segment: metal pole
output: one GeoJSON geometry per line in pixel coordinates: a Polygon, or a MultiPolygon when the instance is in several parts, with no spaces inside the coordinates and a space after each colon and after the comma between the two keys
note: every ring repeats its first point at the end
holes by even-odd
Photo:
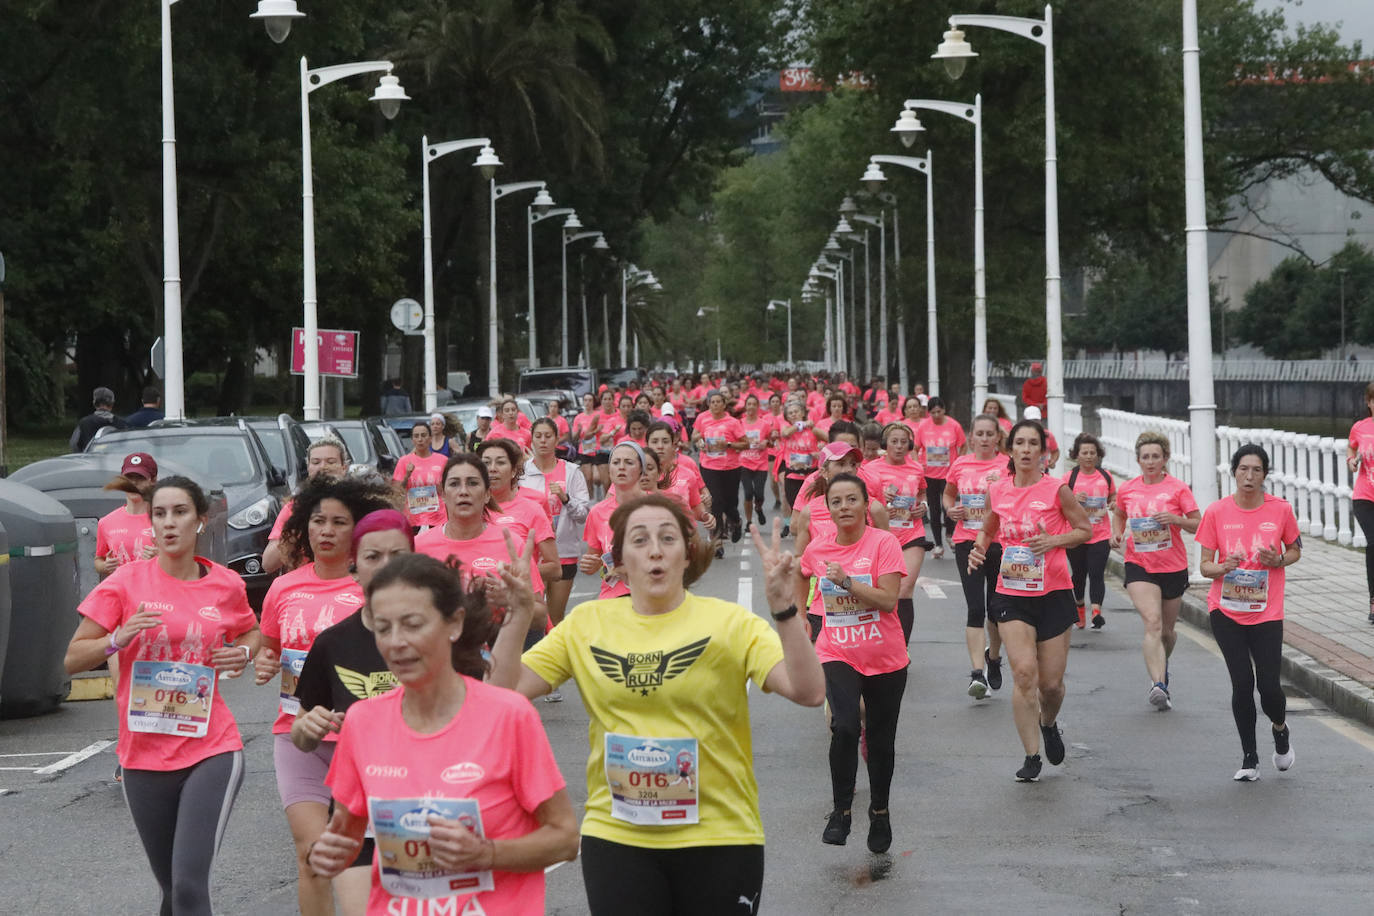
{"type": "Polygon", "coordinates": [[[592,360],[590,348],[589,323],[587,311],[584,269],[584,257],[579,254],[579,280],[583,338],[583,359],[582,366],[589,367],[592,360]]]}
{"type": "Polygon", "coordinates": [[[864,232],[865,276],[865,303],[864,325],[865,329],[864,356],[865,380],[871,380],[873,376],[873,363],[872,358],[873,352],[871,302],[871,271],[869,237],[869,229],[865,228],[864,232]]]}
{"type": "Polygon", "coordinates": [[[303,418],[307,421],[317,421],[321,418],[316,276],[314,226],[312,156],[310,136],[308,70],[306,58],[302,57],[300,65],[302,145],[303,265],[303,328],[304,378],[303,418]]]}
{"type": "Polygon", "coordinates": [[[787,352],[788,354],[787,359],[789,368],[792,368],[794,364],[793,359],[792,311],[792,301],[789,297],[787,301],[788,316],[787,321],[787,352]]]}
{"type": "Polygon", "coordinates": [[[603,290],[603,325],[604,347],[604,357],[607,364],[609,364],[612,354],[610,338],[609,325],[608,293],[603,290]]]}
{"type": "Polygon", "coordinates": [[[422,136],[422,196],[423,230],[424,310],[423,348],[424,365],[424,410],[432,414],[437,408],[437,373],[435,343],[435,317],[429,163],[430,158],[427,136],[422,136]]]}
{"type": "Polygon", "coordinates": [[[852,249],[850,255],[848,272],[850,284],[846,312],[847,321],[846,340],[848,355],[847,372],[852,382],[860,367],[858,356],[857,311],[857,260],[852,249]]]}
{"type": "Polygon", "coordinates": [[[488,287],[489,291],[488,328],[488,359],[489,365],[488,378],[489,396],[495,398],[500,394],[497,330],[496,257],[496,183],[493,177],[489,182],[489,270],[488,287]]]}
{"type": "Polygon", "coordinates": [[[633,336],[633,352],[634,356],[633,365],[637,367],[640,365],[640,361],[639,338],[637,332],[633,336]]]}
{"type": "Polygon", "coordinates": [[[885,384],[890,382],[889,376],[890,368],[888,360],[887,315],[886,252],[886,210],[880,210],[879,215],[880,243],[880,308],[878,340],[880,372],[885,384]]]}
{"type": "Polygon", "coordinates": [[[974,232],[975,331],[974,348],[975,365],[974,392],[974,414],[979,413],[986,401],[988,389],[988,368],[984,217],[983,160],[981,105],[981,94],[976,94],[974,103],[975,139],[975,209],[974,232]]]}
{"type": "Polygon", "coordinates": [[[627,286],[628,276],[627,269],[622,268],[622,289],[619,343],[619,366],[625,366],[627,357],[627,286]]]}
{"type": "Polygon", "coordinates": [[[164,0],[161,4],[161,42],[163,190],[164,306],[164,409],[167,419],[182,419],[185,415],[182,327],[182,308],[179,251],[179,231],[171,22],[170,4],[176,0],[164,0]]]}
{"type": "Polygon", "coordinates": [[[833,345],[832,333],[833,319],[832,314],[833,306],[832,297],[828,291],[825,295],[825,322],[824,345],[824,361],[827,372],[834,372],[833,345]]]}
{"type": "Polygon", "coordinates": [[[1183,0],[1183,51],[1187,273],[1191,458],[1193,469],[1191,485],[1198,504],[1204,509],[1218,498],[1215,422],[1215,410],[1210,319],[1210,289],[1208,273],[1206,210],[1198,33],[1196,0],[1183,0]]]}
{"type": "Polygon", "coordinates": [[[940,392],[937,313],[933,193],[933,161],[932,154],[929,149],[926,156],[927,166],[925,170],[927,181],[927,312],[928,338],[928,384],[930,397],[938,396],[940,392]]]}
{"type": "Polygon", "coordinates": [[[837,372],[847,372],[847,337],[844,316],[845,311],[844,286],[844,259],[838,259],[836,271],[835,333],[837,365],[837,372]]]}
{"type": "MultiPolygon", "coordinates": [[[[538,368],[535,303],[533,245],[533,222],[534,208],[530,204],[527,208],[527,271],[528,293],[528,368],[538,368]]],[[[566,293],[563,302],[563,318],[564,338],[566,341],[566,293]]],[[[562,364],[566,365],[566,358],[562,364]]],[[[564,270],[566,274],[566,264],[564,270]]]]}
{"type": "Polygon", "coordinates": [[[1345,276],[1348,269],[1342,268],[1338,270],[1340,291],[1340,341],[1339,360],[1344,361],[1346,357],[1345,309],[1345,276]]]}
{"type": "MultiPolygon", "coordinates": [[[[899,381],[901,394],[905,395],[910,392],[905,334],[905,302],[902,289],[899,282],[896,305],[899,381]]],[[[899,217],[898,208],[894,205],[893,214],[894,242],[893,246],[894,258],[894,267],[900,280],[901,275],[900,266],[899,217]]]]}
{"type": "MultiPolygon", "coordinates": [[[[1057,163],[1055,97],[1054,89],[1052,8],[1048,3],[1045,8],[1044,30],[1046,107],[1046,165],[1045,186],[1046,208],[1046,329],[1048,349],[1047,356],[1047,401],[1049,428],[1064,435],[1064,393],[1058,198],[1057,187],[1057,163]]],[[[1210,392],[1210,365],[1207,388],[1210,392]]],[[[1207,357],[1210,364],[1210,349],[1207,357]]]]}
{"type": "MultiPolygon", "coordinates": [[[[566,249],[567,245],[567,233],[560,228],[562,283],[561,293],[562,297],[562,316],[561,359],[560,366],[568,366],[569,333],[568,312],[567,267],[566,249]]],[[[582,261],[579,257],[579,272],[581,272],[582,261]]]]}

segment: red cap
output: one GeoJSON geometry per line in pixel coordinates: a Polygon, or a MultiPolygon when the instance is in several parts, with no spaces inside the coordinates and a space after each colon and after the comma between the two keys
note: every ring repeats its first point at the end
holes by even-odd
{"type": "Polygon", "coordinates": [[[1042,370],[1043,366],[1041,362],[1037,361],[1031,362],[1030,368],[1033,370],[1042,370]]]}
{"type": "Polygon", "coordinates": [[[158,472],[157,465],[153,457],[145,453],[132,453],[125,458],[120,473],[125,476],[141,476],[150,481],[155,480],[158,472]]]}
{"type": "Polygon", "coordinates": [[[821,453],[823,462],[841,460],[850,453],[861,454],[857,448],[844,441],[837,440],[828,444],[823,448],[821,453]]]}

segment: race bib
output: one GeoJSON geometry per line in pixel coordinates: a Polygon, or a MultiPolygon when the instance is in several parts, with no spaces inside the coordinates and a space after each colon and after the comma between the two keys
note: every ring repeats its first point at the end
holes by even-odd
{"type": "Polygon", "coordinates": [[[788,455],[788,462],[790,466],[801,468],[811,468],[813,461],[813,454],[809,453],[802,453],[790,452],[788,455]]]}
{"type": "Polygon", "coordinates": [[[960,504],[965,508],[965,517],[962,522],[964,529],[971,531],[978,531],[982,529],[987,509],[987,495],[983,493],[959,493],[960,504]]]}
{"type": "Polygon", "coordinates": [[[612,551],[607,551],[602,555],[601,559],[603,563],[602,577],[607,586],[612,587],[619,584],[621,580],[613,571],[615,565],[612,551]]]}
{"type": "Polygon", "coordinates": [[[1097,525],[1105,516],[1107,508],[1107,496],[1092,496],[1080,494],[1077,499],[1086,511],[1090,523],[1097,525]]]}
{"type": "Polygon", "coordinates": [[[750,449],[758,449],[761,441],[761,430],[755,429],[750,429],[746,431],[746,438],[750,449]]]}
{"type": "Polygon", "coordinates": [[[1267,605],[1267,598],[1269,570],[1237,569],[1225,573],[1222,582],[1220,605],[1223,609],[1240,613],[1258,613],[1264,611],[1267,605]]]}
{"type": "Polygon", "coordinates": [[[611,813],[614,818],[639,825],[699,824],[699,802],[698,741],[693,738],[649,738],[608,732],[605,736],[605,774],[612,797],[611,813]]]}
{"type": "Polygon", "coordinates": [[[725,437],[708,436],[705,438],[706,454],[710,457],[724,457],[726,450],[726,441],[725,437]]]}
{"type": "Polygon", "coordinates": [[[414,516],[422,515],[438,511],[440,503],[436,485],[431,485],[416,486],[408,488],[406,493],[407,509],[408,513],[414,516]]]}
{"type": "Polygon", "coordinates": [[[300,704],[295,692],[308,650],[284,649],[281,652],[281,672],[280,705],[281,711],[288,715],[298,715],[300,708],[300,704]]]}
{"type": "Polygon", "coordinates": [[[893,495],[888,498],[886,503],[889,513],[889,528],[910,529],[914,527],[913,516],[913,510],[916,504],[916,497],[908,495],[893,495]]]}
{"type": "Polygon", "coordinates": [[[934,445],[925,447],[926,465],[932,467],[947,467],[950,463],[949,454],[951,449],[946,445],[934,445]]]}
{"type": "Polygon", "coordinates": [[[1151,517],[1128,518],[1128,524],[1135,551],[1140,553],[1153,552],[1169,549],[1172,545],[1172,540],[1170,528],[1160,524],[1151,517]]]}
{"type": "Polygon", "coordinates": [[[187,663],[139,660],[133,663],[126,720],[129,731],[198,738],[206,736],[215,684],[215,671],[211,667],[187,663]]]}
{"type": "MultiPolygon", "coordinates": [[[[824,614],[824,627],[835,628],[875,623],[879,620],[880,612],[876,609],[866,607],[859,598],[822,575],[817,581],[822,598],[824,614]]],[[[853,582],[872,585],[872,574],[859,574],[850,577],[853,582]]]]}
{"type": "Polygon", "coordinates": [[[597,449],[597,440],[595,436],[588,438],[584,438],[580,440],[579,451],[584,454],[594,454],[597,449]]]}
{"type": "Polygon", "coordinates": [[[1000,571],[1002,585],[1007,588],[1019,591],[1044,593],[1044,555],[1038,556],[1028,547],[1024,545],[1004,546],[1000,571]]]}
{"type": "Polygon", "coordinates": [[[430,832],[428,817],[433,814],[463,823],[479,837],[484,835],[479,803],[473,799],[428,798],[368,799],[370,821],[375,832],[378,867],[382,887],[393,896],[419,898],[447,897],[456,894],[471,894],[495,889],[491,871],[454,872],[442,869],[435,863],[429,842],[430,832]]]}

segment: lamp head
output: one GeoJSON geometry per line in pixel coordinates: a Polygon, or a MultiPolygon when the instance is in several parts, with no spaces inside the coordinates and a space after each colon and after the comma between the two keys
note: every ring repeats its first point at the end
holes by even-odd
{"type": "Polygon", "coordinates": [[[285,41],[290,32],[293,19],[304,18],[305,14],[298,11],[296,0],[259,0],[257,12],[250,14],[250,18],[262,20],[268,35],[273,42],[279,44],[285,41]]]}
{"type": "Polygon", "coordinates": [[[592,246],[593,249],[597,250],[606,251],[611,250],[603,235],[598,235],[598,236],[592,246]]]}
{"type": "Polygon", "coordinates": [[[704,307],[698,309],[696,316],[698,318],[703,318],[707,315],[704,307]]]}
{"type": "Polygon", "coordinates": [[[835,235],[846,236],[852,233],[853,229],[845,218],[841,217],[834,231],[835,235]]]}
{"type": "Polygon", "coordinates": [[[541,214],[546,212],[555,206],[555,202],[549,193],[546,188],[540,188],[531,204],[532,209],[537,213],[541,214]]]}
{"type": "Polygon", "coordinates": [[[371,100],[379,103],[382,113],[386,119],[390,120],[395,118],[399,112],[401,102],[409,99],[398,79],[392,73],[387,73],[380,80],[371,100]]]}
{"type": "Polygon", "coordinates": [[[489,180],[494,176],[496,167],[502,165],[492,146],[486,145],[479,150],[479,154],[473,165],[478,168],[483,178],[489,180]]]}
{"type": "Polygon", "coordinates": [[[851,196],[846,195],[843,200],[839,208],[839,212],[844,216],[852,215],[858,212],[858,208],[851,196]]]}
{"type": "Polygon", "coordinates": [[[823,250],[830,251],[836,251],[840,250],[840,246],[837,241],[834,235],[831,235],[828,239],[826,244],[823,246],[823,250]]]}
{"type": "Polygon", "coordinates": [[[563,225],[564,232],[572,232],[583,228],[583,225],[575,212],[567,216],[563,225]]]}
{"type": "Polygon", "coordinates": [[[870,161],[866,170],[861,179],[870,192],[876,193],[885,181],[885,175],[878,163],[870,161]]]}
{"type": "Polygon", "coordinates": [[[915,111],[908,109],[903,109],[893,127],[889,130],[898,134],[903,146],[910,147],[915,143],[917,133],[926,131],[915,111]]]}
{"type": "Polygon", "coordinates": [[[931,58],[943,60],[947,74],[952,79],[958,80],[962,75],[969,59],[978,56],[966,40],[963,32],[956,28],[952,28],[944,33],[944,39],[931,58]]]}

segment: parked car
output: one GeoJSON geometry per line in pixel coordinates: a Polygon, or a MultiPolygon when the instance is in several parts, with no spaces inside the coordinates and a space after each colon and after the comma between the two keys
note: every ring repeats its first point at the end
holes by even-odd
{"type": "MultiPolygon", "coordinates": [[[[312,441],[327,434],[342,440],[348,449],[350,462],[354,464],[365,464],[385,474],[390,474],[401,456],[394,453],[392,445],[385,437],[379,425],[384,426],[379,419],[335,419],[327,421],[314,421],[302,423],[302,427],[312,441]]],[[[400,446],[398,438],[395,445],[400,446]]]]}
{"type": "Polygon", "coordinates": [[[212,417],[154,421],[149,427],[178,426],[238,426],[242,421],[255,432],[266,450],[272,464],[282,472],[292,490],[303,484],[307,476],[307,452],[311,438],[291,414],[281,413],[275,417],[261,416],[244,416],[212,417]]]}
{"type": "Polygon", "coordinates": [[[567,390],[546,389],[524,393],[523,397],[529,400],[540,417],[546,416],[548,404],[556,399],[562,401],[562,415],[569,420],[574,416],[581,412],[581,403],[574,391],[567,390]]]}
{"type": "Polygon", "coordinates": [[[642,368],[634,367],[620,367],[616,368],[602,368],[597,370],[598,378],[598,388],[602,384],[617,388],[642,388],[647,381],[648,375],[642,368]]]}
{"type": "Polygon", "coordinates": [[[549,389],[568,390],[574,393],[574,400],[579,403],[581,396],[587,393],[595,393],[599,386],[598,370],[584,367],[556,367],[522,370],[518,381],[517,392],[522,394],[549,389]]]}
{"type": "Polygon", "coordinates": [[[146,452],[158,461],[190,469],[192,478],[208,491],[221,490],[224,494],[227,512],[226,565],[244,578],[250,601],[258,610],[273,577],[263,571],[262,556],[273,523],[289,491],[287,477],[272,460],[264,443],[245,417],[231,422],[167,421],[142,429],[101,429],[88,445],[85,453],[94,455],[146,452]]]}
{"type": "MultiPolygon", "coordinates": [[[[491,398],[471,398],[460,400],[450,405],[439,407],[440,412],[454,417],[462,424],[464,435],[472,432],[476,427],[477,413],[480,408],[491,404],[491,398]]],[[[415,423],[424,423],[428,421],[429,413],[385,417],[380,419],[398,435],[404,447],[403,455],[411,450],[410,439],[411,429],[415,423]]],[[[522,413],[532,421],[544,415],[543,411],[536,408],[530,399],[524,396],[517,396],[516,401],[522,413]]]]}

